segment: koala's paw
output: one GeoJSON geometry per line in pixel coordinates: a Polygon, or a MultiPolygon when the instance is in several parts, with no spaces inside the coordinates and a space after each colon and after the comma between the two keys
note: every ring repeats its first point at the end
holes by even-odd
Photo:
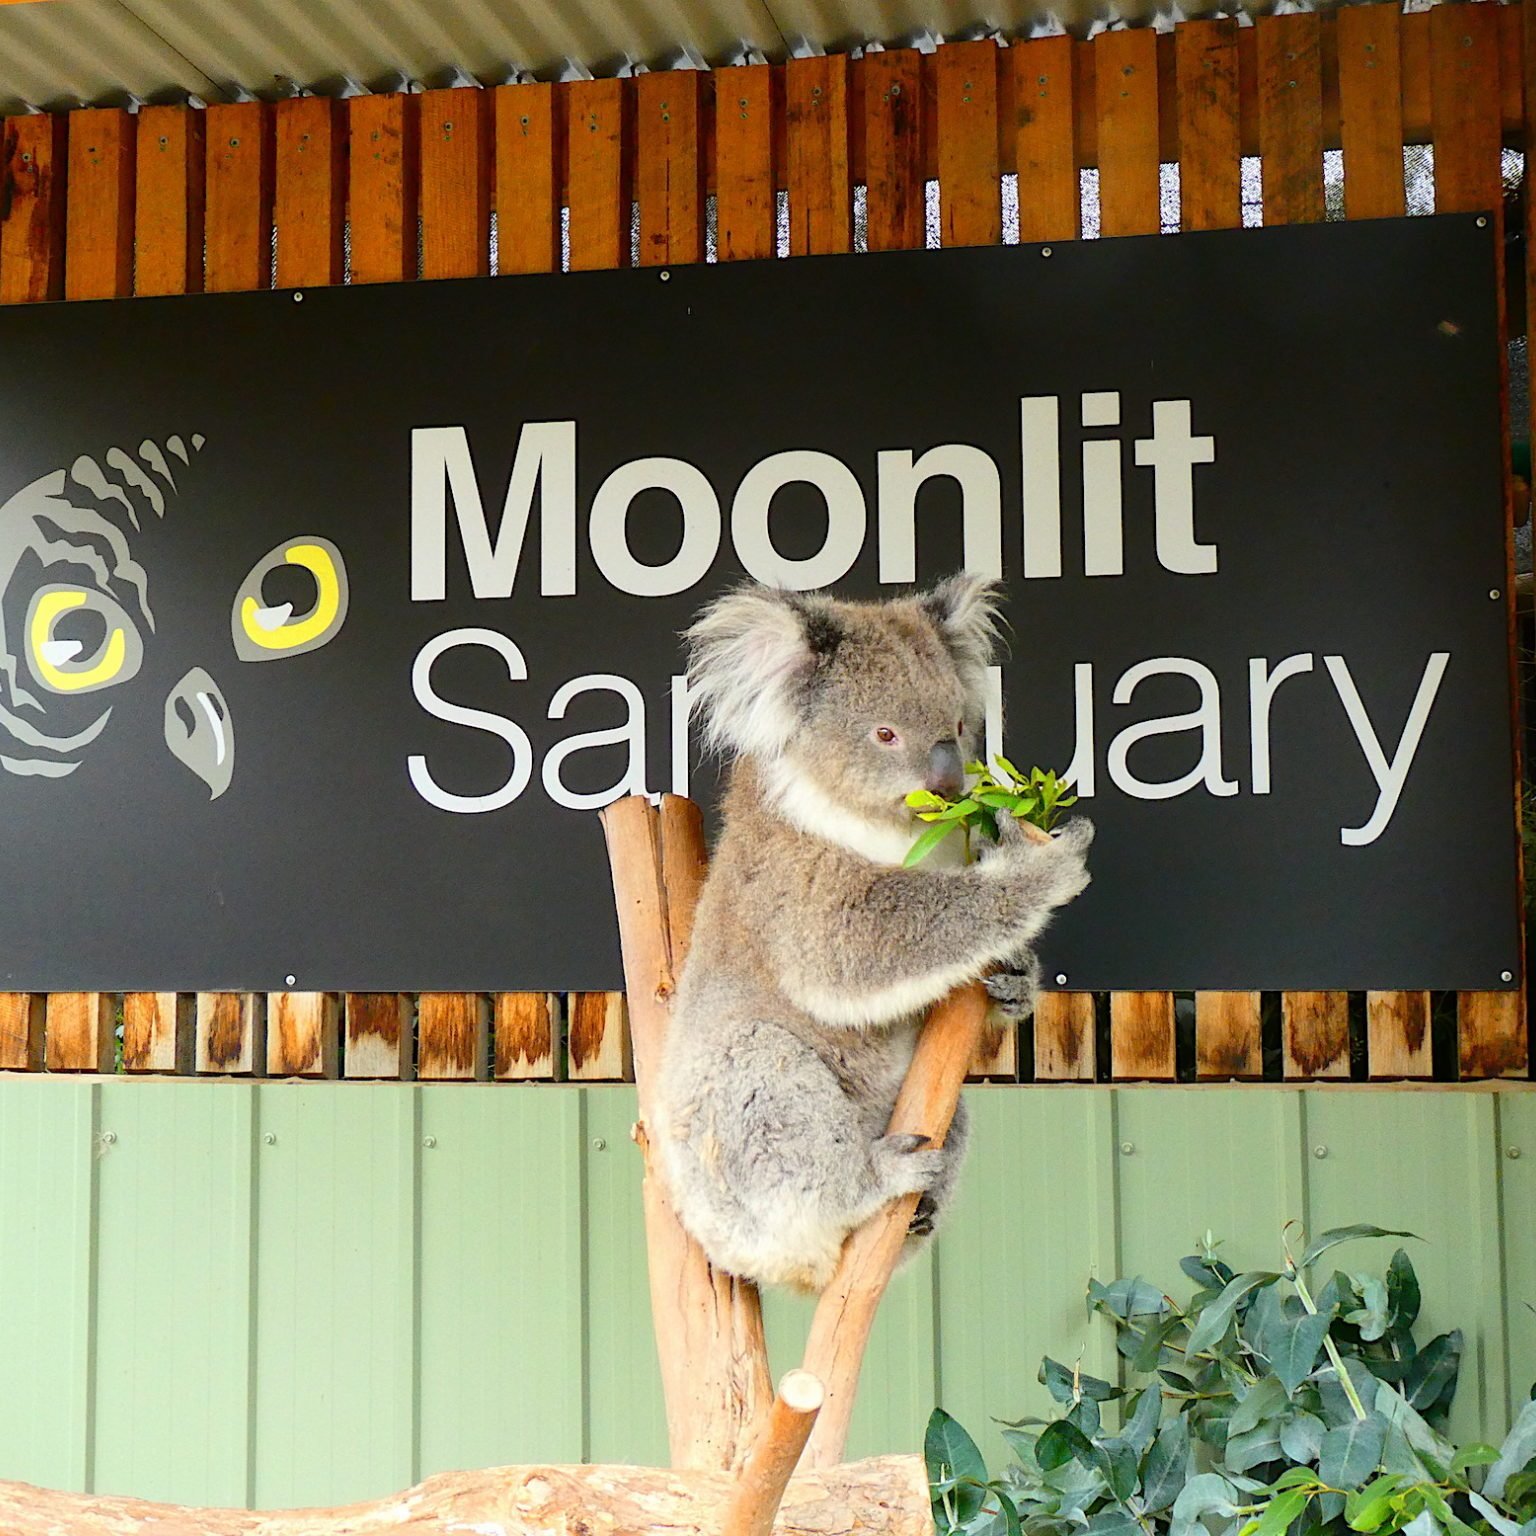
{"type": "Polygon", "coordinates": [[[876,1174],[887,1198],[914,1193],[924,1193],[939,1180],[945,1165],[944,1148],[929,1147],[929,1137],[910,1134],[895,1134],[882,1137],[874,1143],[873,1158],[876,1174]]]}
{"type": "Polygon", "coordinates": [[[1032,963],[1028,968],[1002,970],[987,976],[984,981],[985,990],[996,1009],[1007,1022],[1014,1023],[1026,1019],[1032,1011],[1035,1003],[1039,980],[1038,966],[1032,963]]]}
{"type": "Polygon", "coordinates": [[[931,1235],[934,1230],[937,1211],[937,1203],[932,1194],[926,1190],[920,1198],[908,1228],[908,1237],[925,1237],[931,1235]]]}
{"type": "Polygon", "coordinates": [[[1083,818],[1074,818],[1052,836],[1050,850],[1041,850],[1049,872],[1047,904],[1053,907],[1064,905],[1082,892],[1092,880],[1086,865],[1086,853],[1093,840],[1094,830],[1092,823],[1083,818]]]}

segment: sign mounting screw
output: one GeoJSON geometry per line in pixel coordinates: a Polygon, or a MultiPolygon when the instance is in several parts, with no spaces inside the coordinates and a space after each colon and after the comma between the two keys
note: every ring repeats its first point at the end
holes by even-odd
{"type": "Polygon", "coordinates": [[[1498,600],[1502,596],[1500,589],[1494,588],[1496,589],[1490,589],[1488,595],[1490,600],[1498,600]]]}
{"type": "Polygon", "coordinates": [[[1329,1148],[1325,1145],[1320,1144],[1314,1147],[1313,1152],[1314,1157],[1319,1160],[1324,1159],[1328,1156],[1329,1148]]]}
{"type": "Polygon", "coordinates": [[[1507,983],[1513,980],[1513,972],[1507,969],[1500,972],[1500,979],[1507,983]]]}
{"type": "Polygon", "coordinates": [[[303,291],[295,291],[293,295],[293,302],[298,303],[302,303],[304,299],[304,295],[303,291]]]}
{"type": "Polygon", "coordinates": [[[287,974],[285,977],[285,984],[290,987],[296,984],[296,976],[292,974],[287,974]]]}
{"type": "Polygon", "coordinates": [[[670,271],[666,269],[662,269],[658,274],[659,280],[663,282],[670,282],[670,271]]]}
{"type": "Polygon", "coordinates": [[[432,1135],[423,1136],[422,1146],[427,1149],[432,1149],[436,1147],[437,1143],[437,1138],[432,1135]]]}
{"type": "Polygon", "coordinates": [[[1065,985],[1068,979],[1066,973],[1057,973],[1055,980],[1057,985],[1065,985]]]}
{"type": "Polygon", "coordinates": [[[1481,229],[1486,227],[1488,222],[1486,216],[1478,216],[1476,220],[1476,226],[1481,229]]]}
{"type": "Polygon", "coordinates": [[[269,1146],[276,1144],[277,1138],[274,1132],[269,1131],[263,1134],[263,1143],[269,1146]]]}
{"type": "Polygon", "coordinates": [[[1043,258],[1050,258],[1053,254],[1051,246],[1043,246],[1040,253],[1043,258]]]}
{"type": "Polygon", "coordinates": [[[1135,1144],[1128,1140],[1122,1142],[1119,1149],[1122,1155],[1129,1156],[1134,1154],[1135,1150],[1135,1144]]]}

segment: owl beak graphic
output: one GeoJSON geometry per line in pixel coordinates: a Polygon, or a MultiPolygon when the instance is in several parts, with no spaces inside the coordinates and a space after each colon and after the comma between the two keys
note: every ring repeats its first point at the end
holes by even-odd
{"type": "Polygon", "coordinates": [[[166,697],[164,716],[165,741],[171,753],[209,786],[211,799],[218,799],[230,786],[234,763],[234,734],[232,717],[221,689],[207,671],[197,666],[186,673],[166,697]]]}

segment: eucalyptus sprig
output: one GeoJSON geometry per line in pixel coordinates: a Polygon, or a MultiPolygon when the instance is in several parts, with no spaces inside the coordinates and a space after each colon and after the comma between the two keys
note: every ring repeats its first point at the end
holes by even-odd
{"type": "Polygon", "coordinates": [[[999,839],[997,818],[1006,815],[1026,821],[1049,833],[1063,811],[1077,802],[1069,781],[1036,766],[1024,774],[1005,757],[997,756],[991,768],[979,760],[966,765],[966,774],[974,779],[962,799],[952,802],[926,789],[915,790],[906,797],[906,803],[924,821],[933,824],[917,838],[903,860],[905,868],[915,866],[958,829],[964,837],[966,863],[973,860],[973,832],[994,843],[999,839]]]}

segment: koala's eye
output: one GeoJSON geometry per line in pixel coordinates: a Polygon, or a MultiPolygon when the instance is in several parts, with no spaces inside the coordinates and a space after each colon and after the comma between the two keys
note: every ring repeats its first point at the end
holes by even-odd
{"type": "Polygon", "coordinates": [[[83,693],[125,682],[137,673],[142,660],[142,648],[136,624],[109,594],[69,585],[51,585],[40,588],[33,596],[26,624],[28,664],[35,681],[45,689],[60,694],[83,693]]]}
{"type": "Polygon", "coordinates": [[[254,566],[237,591],[231,618],[232,635],[238,657],[245,661],[264,661],[317,650],[336,636],[345,621],[348,603],[347,569],[339,549],[327,539],[304,538],[282,542],[254,566]],[[305,571],[314,588],[313,601],[307,612],[295,616],[293,602],[268,603],[261,592],[265,579],[283,568],[305,571]]]}
{"type": "Polygon", "coordinates": [[[893,729],[887,726],[879,726],[873,733],[875,739],[883,745],[893,745],[898,743],[899,739],[898,733],[893,729]]]}

